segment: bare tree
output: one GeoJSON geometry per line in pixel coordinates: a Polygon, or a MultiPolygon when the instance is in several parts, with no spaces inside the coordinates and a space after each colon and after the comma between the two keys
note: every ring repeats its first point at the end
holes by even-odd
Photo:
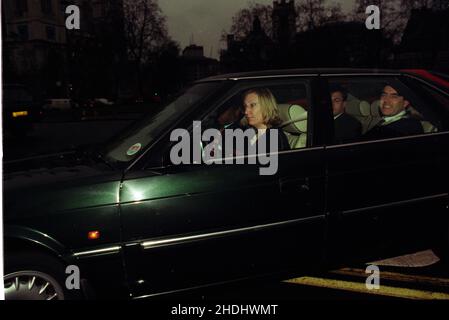
{"type": "Polygon", "coordinates": [[[433,7],[439,10],[442,10],[449,9],[449,0],[434,0],[433,3],[434,1],[433,7]]]}
{"type": "Polygon", "coordinates": [[[330,23],[342,21],[344,20],[344,16],[342,12],[341,5],[337,3],[326,4],[327,0],[302,0],[296,6],[299,17],[298,23],[298,29],[302,31],[311,30],[323,25],[330,23]]]}
{"type": "Polygon", "coordinates": [[[441,10],[449,7],[448,3],[449,1],[441,0],[364,0],[356,0],[355,2],[353,16],[355,20],[362,21],[366,17],[365,10],[370,5],[377,5],[381,11],[381,28],[386,36],[395,42],[399,42],[409,19],[413,9],[417,9],[426,8],[430,9],[441,10]]]}
{"type": "Polygon", "coordinates": [[[405,9],[409,9],[430,8],[437,10],[443,10],[449,8],[449,1],[447,0],[400,0],[401,6],[401,8],[405,9]]]}
{"type": "MultiPolygon", "coordinates": [[[[248,7],[240,10],[236,13],[232,19],[232,24],[229,33],[234,35],[236,40],[240,40],[247,36],[252,29],[254,17],[257,16],[261,23],[261,27],[270,38],[272,34],[272,11],[273,9],[271,5],[264,5],[253,2],[249,2],[248,7]]],[[[222,32],[222,40],[226,40],[226,32],[222,32]]]]}
{"type": "Polygon", "coordinates": [[[163,14],[158,4],[158,0],[124,0],[124,19],[125,31],[128,55],[129,59],[133,62],[137,72],[138,78],[138,84],[140,93],[142,93],[142,70],[144,65],[149,62],[150,58],[154,56],[152,53],[157,50],[169,40],[166,23],[166,18],[163,14]]]}
{"type": "MultiPolygon", "coordinates": [[[[335,2],[328,4],[326,0],[303,0],[296,4],[296,12],[300,14],[297,23],[298,30],[304,31],[312,29],[325,24],[344,20],[344,15],[342,11],[341,5],[335,2]]],[[[257,16],[261,23],[263,29],[269,37],[272,37],[272,19],[273,7],[270,5],[266,5],[250,2],[247,7],[238,11],[233,18],[233,22],[229,33],[234,35],[236,40],[240,40],[247,36],[251,30],[254,17],[257,16]]],[[[227,33],[223,30],[221,40],[226,40],[227,33]]]]}

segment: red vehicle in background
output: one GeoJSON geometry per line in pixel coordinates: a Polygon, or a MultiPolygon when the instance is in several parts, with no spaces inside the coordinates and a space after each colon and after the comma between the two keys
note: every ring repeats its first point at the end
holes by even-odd
{"type": "Polygon", "coordinates": [[[418,69],[403,69],[402,72],[405,72],[409,74],[414,75],[420,78],[431,81],[434,84],[446,91],[449,91],[449,75],[444,73],[430,70],[418,69]]]}

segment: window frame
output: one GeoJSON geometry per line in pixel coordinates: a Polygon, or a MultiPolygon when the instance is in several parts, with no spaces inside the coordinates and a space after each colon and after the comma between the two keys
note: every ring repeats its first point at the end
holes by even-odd
{"type": "MultiPolygon", "coordinates": [[[[416,110],[421,113],[422,107],[416,108],[415,105],[421,105],[425,106],[427,105],[424,100],[413,91],[404,79],[404,75],[397,73],[383,73],[381,74],[327,74],[326,77],[327,84],[330,85],[334,79],[355,79],[359,78],[370,79],[370,77],[373,81],[377,78],[379,82],[387,82],[387,79],[390,79],[399,85],[400,89],[406,91],[409,100],[413,100],[412,107],[416,110]]],[[[366,140],[360,139],[362,140],[343,144],[337,144],[333,143],[335,136],[335,128],[332,132],[332,140],[326,145],[333,148],[340,146],[353,145],[371,143],[391,140],[392,139],[409,139],[414,137],[418,137],[423,135],[427,136],[442,133],[439,131],[437,132],[425,133],[417,135],[405,135],[401,137],[389,138],[366,140]]],[[[425,107],[435,116],[436,112],[432,106],[425,107]]],[[[432,121],[435,117],[432,117],[433,119],[424,119],[424,121],[428,121],[435,125],[439,124],[432,121]]],[[[332,112],[332,104],[330,104],[330,112],[332,112]]],[[[359,137],[363,139],[363,134],[359,137]]],[[[378,100],[380,100],[380,93],[378,100]]]]}
{"type": "MultiPolygon", "coordinates": [[[[183,128],[190,132],[192,131],[192,120],[197,119],[204,120],[206,116],[216,111],[225,104],[231,100],[237,95],[249,89],[257,87],[261,87],[280,86],[284,84],[305,84],[306,96],[308,106],[308,120],[307,145],[305,148],[282,151],[278,154],[296,152],[303,152],[309,149],[313,149],[313,144],[312,135],[314,116],[314,109],[312,95],[312,79],[317,76],[307,74],[303,75],[288,77],[278,77],[253,79],[229,80],[233,85],[220,95],[217,100],[208,105],[211,101],[212,97],[200,105],[196,112],[192,113],[187,116],[180,122],[178,128],[183,128]]],[[[157,144],[135,163],[130,166],[129,170],[149,170],[157,168],[173,166],[166,158],[169,151],[175,142],[169,142],[171,131],[161,138],[157,144]]],[[[204,164],[193,166],[205,166],[204,164]]]]}
{"type": "MultiPolygon", "coordinates": [[[[285,79],[287,78],[269,79],[243,80],[235,86],[226,94],[224,99],[207,110],[203,112],[199,121],[203,122],[210,114],[217,112],[220,108],[248,90],[261,87],[273,87],[285,85],[304,84],[306,91],[306,98],[308,107],[307,132],[307,144],[305,148],[293,149],[277,152],[279,154],[286,152],[292,152],[300,150],[311,149],[311,136],[309,128],[311,128],[312,121],[311,112],[312,108],[311,93],[311,82],[303,78],[309,75],[305,75],[300,81],[298,78],[293,78],[285,79]]],[[[190,125],[186,130],[191,133],[193,129],[190,125]]],[[[247,159],[248,155],[238,156],[240,158],[247,159]]],[[[232,158],[234,163],[237,157],[233,156],[232,158]]],[[[165,166],[165,160],[164,158],[163,166],[165,166]]],[[[224,161],[225,158],[218,159],[224,161]]],[[[206,165],[202,163],[201,166],[206,165]]],[[[269,152],[268,155],[273,152],[269,152]]],[[[172,146],[174,143],[171,143],[172,146]]]]}
{"type": "Polygon", "coordinates": [[[444,90],[433,84],[423,79],[410,75],[406,74],[403,76],[403,80],[408,87],[413,86],[414,88],[412,89],[413,93],[420,96],[423,95],[427,101],[429,99],[434,107],[430,107],[436,115],[442,127],[440,132],[449,132],[449,120],[447,116],[449,115],[449,103],[447,106],[442,104],[437,98],[433,97],[433,95],[426,91],[429,91],[441,96],[449,102],[449,92],[444,90]],[[424,86],[424,88],[421,87],[424,86]]]}

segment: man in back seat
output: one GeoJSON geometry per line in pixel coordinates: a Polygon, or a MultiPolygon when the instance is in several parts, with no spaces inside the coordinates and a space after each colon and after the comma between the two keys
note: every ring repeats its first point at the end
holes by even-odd
{"type": "Polygon", "coordinates": [[[423,128],[420,121],[410,116],[406,109],[411,105],[409,101],[405,99],[401,93],[391,85],[386,84],[381,94],[379,110],[382,116],[382,121],[365,134],[367,140],[376,139],[391,138],[424,133],[423,128]]]}
{"type": "Polygon", "coordinates": [[[330,88],[333,112],[334,118],[335,136],[335,143],[341,144],[342,143],[350,142],[357,138],[361,136],[362,127],[360,122],[350,115],[345,112],[346,104],[348,96],[346,90],[339,86],[335,85],[330,88]]]}

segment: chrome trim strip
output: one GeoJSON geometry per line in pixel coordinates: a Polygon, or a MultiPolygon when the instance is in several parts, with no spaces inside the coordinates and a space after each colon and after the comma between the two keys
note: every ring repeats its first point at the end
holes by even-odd
{"type": "Polygon", "coordinates": [[[218,77],[211,79],[206,78],[198,80],[197,83],[215,81],[224,81],[228,80],[235,81],[241,80],[262,79],[277,78],[300,77],[309,77],[324,76],[329,77],[336,76],[338,77],[345,76],[399,76],[404,75],[404,73],[393,71],[390,73],[387,71],[379,73],[370,72],[348,73],[305,73],[299,74],[295,73],[291,74],[278,74],[259,76],[223,77],[218,77]]]}
{"type": "Polygon", "coordinates": [[[445,131],[440,132],[432,133],[427,133],[416,135],[400,137],[391,138],[376,140],[366,141],[362,141],[344,144],[334,145],[328,145],[324,148],[329,149],[337,149],[343,147],[351,146],[356,145],[370,144],[377,143],[392,141],[399,141],[412,139],[424,137],[433,137],[441,135],[448,135],[449,133],[449,132],[445,131]]]}
{"type": "Polygon", "coordinates": [[[258,79],[267,79],[284,78],[315,77],[319,76],[319,74],[317,73],[311,73],[309,74],[287,74],[289,75],[281,74],[268,75],[260,76],[253,76],[231,77],[224,77],[209,79],[207,78],[196,81],[196,83],[208,82],[227,81],[251,80],[258,79]]]}
{"type": "MultiPolygon", "coordinates": [[[[300,74],[280,74],[260,76],[245,76],[239,77],[221,78],[218,79],[222,80],[234,80],[232,81],[240,80],[259,79],[276,78],[299,77],[309,77],[324,76],[328,77],[335,76],[339,77],[340,76],[401,76],[401,73],[395,72],[387,73],[389,72],[376,73],[363,72],[359,73],[312,73],[306,74],[308,73],[300,74]]],[[[218,80],[217,78],[213,80],[218,80]]]]}
{"type": "Polygon", "coordinates": [[[361,212],[362,211],[367,211],[377,209],[392,207],[407,204],[423,201],[447,197],[449,196],[449,193],[442,193],[444,194],[432,195],[434,196],[429,196],[407,200],[400,201],[384,204],[373,206],[355,209],[353,209],[341,212],[342,215],[350,215],[361,212]]]}
{"type": "MultiPolygon", "coordinates": [[[[317,146],[315,147],[307,147],[295,149],[293,149],[282,151],[277,152],[278,155],[287,154],[292,154],[304,152],[311,151],[325,150],[325,146],[317,146]]],[[[275,154],[274,152],[273,154],[275,154]]]]}
{"type": "Polygon", "coordinates": [[[295,149],[267,153],[263,153],[244,155],[234,156],[232,157],[220,158],[209,161],[211,163],[216,162],[220,162],[225,165],[226,165],[226,161],[234,160],[233,161],[233,165],[237,160],[244,159],[249,159],[256,158],[256,165],[257,163],[257,159],[261,157],[265,157],[267,156],[289,154],[294,154],[302,152],[311,151],[323,150],[324,152],[325,147],[323,146],[319,146],[317,147],[307,147],[295,149]]]}
{"type": "Polygon", "coordinates": [[[382,73],[324,73],[319,75],[328,77],[337,76],[337,77],[344,76],[399,76],[402,74],[400,73],[395,72],[389,73],[386,72],[382,73]]]}
{"type": "Polygon", "coordinates": [[[318,215],[320,216],[309,217],[268,224],[229,230],[189,236],[171,238],[167,239],[146,241],[141,243],[141,247],[145,250],[156,247],[177,244],[179,243],[203,239],[235,234],[244,232],[249,231],[254,231],[279,226],[297,223],[298,222],[304,222],[312,220],[325,219],[326,215],[318,215]]]}
{"type": "Polygon", "coordinates": [[[109,253],[107,254],[119,253],[121,249],[121,247],[119,246],[115,246],[113,247],[109,247],[101,249],[92,250],[86,251],[82,251],[73,253],[73,256],[76,257],[83,257],[91,255],[102,254],[109,253]]]}
{"type": "Polygon", "coordinates": [[[279,74],[275,75],[255,76],[232,77],[230,78],[223,78],[223,80],[230,80],[234,81],[243,80],[262,79],[282,78],[289,78],[293,77],[297,78],[298,77],[315,77],[319,75],[318,73],[313,73],[309,74],[291,74],[285,75],[279,74]]]}

